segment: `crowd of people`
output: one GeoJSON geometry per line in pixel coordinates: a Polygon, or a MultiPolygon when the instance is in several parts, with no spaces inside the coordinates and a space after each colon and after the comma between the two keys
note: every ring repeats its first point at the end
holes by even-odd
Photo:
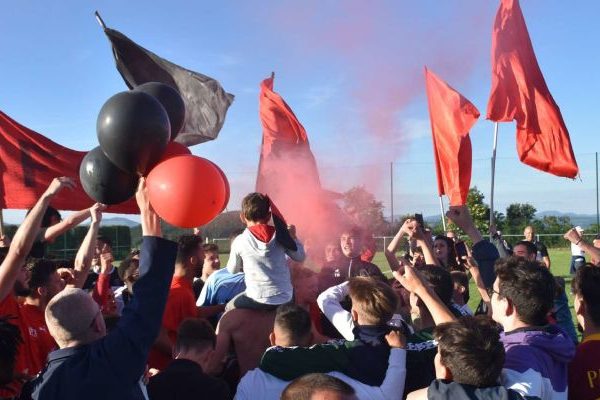
{"type": "Polygon", "coordinates": [[[391,273],[387,277],[373,261],[374,250],[361,226],[339,226],[339,236],[320,246],[305,247],[294,226],[270,221],[282,219],[265,194],[251,193],[242,200],[241,218],[247,227],[233,239],[226,266],[221,267],[217,245],[205,243],[199,234],[183,235],[175,242],[162,238],[160,220],[149,203],[143,177],[135,195],[140,212],[143,237],[141,246],[115,265],[111,242],[98,234],[104,206],[98,203],[63,220],[50,204],[59,191],[73,189],[74,181],[65,177],[54,179],[11,238],[0,237],[0,399],[402,399],[600,399],[600,237],[590,243],[582,237],[582,229],[570,229],[564,236],[572,245],[571,286],[552,274],[550,255],[531,227],[526,227],[523,240],[509,246],[494,229],[490,241],[476,228],[466,207],[452,207],[446,215],[467,237],[468,246],[452,232],[434,237],[417,219],[407,219],[384,251],[391,273]],[[46,243],[88,218],[92,222],[72,263],[45,258],[46,243]],[[474,310],[468,307],[472,282],[482,300],[474,310]],[[573,315],[568,306],[567,290],[574,295],[573,315]]]}

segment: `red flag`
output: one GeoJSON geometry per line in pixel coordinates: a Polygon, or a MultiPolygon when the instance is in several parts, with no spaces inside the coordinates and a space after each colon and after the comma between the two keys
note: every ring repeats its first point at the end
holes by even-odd
{"type": "MultiPolygon", "coordinates": [[[[53,199],[52,206],[60,210],[80,210],[91,206],[94,202],[83,190],[79,181],[79,166],[86,152],[77,151],[64,147],[37,133],[19,124],[0,111],[0,209],[26,209],[31,208],[50,183],[53,178],[61,176],[68,176],[78,181],[78,187],[73,191],[65,190],[53,199]]],[[[134,214],[139,212],[134,199],[121,204],[109,207],[109,212],[134,214]]]]}
{"type": "Polygon", "coordinates": [[[261,83],[259,101],[259,114],[263,130],[263,140],[256,186],[258,192],[266,193],[273,197],[278,204],[285,208],[278,195],[283,189],[290,190],[292,185],[306,185],[312,190],[320,189],[320,182],[315,160],[310,148],[306,131],[291,109],[279,94],[273,91],[274,74],[261,83]]]}
{"type": "Polygon", "coordinates": [[[492,88],[488,104],[487,118],[493,121],[517,121],[517,147],[520,160],[524,163],[540,170],[560,176],[574,178],[578,173],[578,168],[571,145],[569,135],[558,106],[550,93],[536,59],[532,45],[518,0],[502,0],[495,20],[492,39],[492,88]]]}
{"type": "Polygon", "coordinates": [[[426,85],[430,117],[438,183],[438,191],[440,196],[445,194],[449,197],[451,206],[466,204],[471,179],[472,157],[471,142],[469,136],[469,131],[480,115],[476,107],[468,100],[433,73],[425,68],[426,85]]]}

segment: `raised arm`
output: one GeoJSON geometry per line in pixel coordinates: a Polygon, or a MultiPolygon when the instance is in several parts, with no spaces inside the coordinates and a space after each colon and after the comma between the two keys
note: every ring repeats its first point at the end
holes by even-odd
{"type": "Polygon", "coordinates": [[[576,229],[572,228],[564,234],[564,238],[579,247],[584,251],[591,256],[593,262],[598,263],[600,260],[600,249],[585,241],[583,237],[579,233],[576,229]]]}
{"type": "Polygon", "coordinates": [[[78,225],[87,219],[90,215],[90,209],[88,208],[74,213],[60,222],[54,225],[49,227],[44,230],[42,239],[46,242],[51,242],[59,236],[74,227],[78,225]]]}
{"type": "Polygon", "coordinates": [[[88,275],[94,253],[98,231],[102,216],[102,212],[105,208],[104,204],[97,203],[88,210],[91,216],[91,222],[87,233],[76,255],[74,263],[74,274],[75,278],[73,286],[78,288],[82,288],[88,275]]]}
{"type": "Polygon", "coordinates": [[[140,178],[140,184],[136,194],[136,198],[141,214],[143,240],[141,248],[139,267],[140,276],[133,287],[135,295],[125,308],[117,326],[103,339],[94,343],[97,351],[102,351],[117,375],[123,376],[125,381],[129,380],[136,381],[144,372],[149,351],[152,345],[158,336],[173,274],[177,247],[176,243],[161,238],[160,220],[149,204],[148,196],[144,178],[140,178]]]}
{"type": "Polygon", "coordinates": [[[399,244],[403,236],[407,233],[404,228],[408,221],[410,221],[408,218],[403,224],[392,240],[384,251],[384,254],[389,265],[391,270],[394,271],[400,269],[401,265],[396,256],[396,252],[399,244]]]}
{"type": "Polygon", "coordinates": [[[499,257],[498,250],[489,241],[485,240],[479,231],[475,226],[472,219],[467,206],[451,206],[446,216],[468,235],[473,244],[472,253],[478,264],[480,269],[482,280],[486,287],[491,287],[495,279],[495,273],[494,268],[495,262],[499,257]]]}
{"type": "Polygon", "coordinates": [[[422,278],[418,272],[414,267],[406,266],[404,276],[397,271],[393,271],[394,278],[400,282],[407,290],[416,294],[423,302],[429,311],[436,325],[441,323],[454,321],[456,319],[450,311],[439,298],[435,292],[429,286],[425,284],[422,278]]]}
{"type": "Polygon", "coordinates": [[[320,309],[327,318],[345,339],[351,341],[355,339],[353,331],[355,325],[350,312],[346,311],[341,305],[341,301],[347,296],[349,291],[348,286],[348,282],[347,281],[342,284],[330,287],[320,294],[317,299],[317,303],[320,309]]]}
{"type": "Polygon", "coordinates": [[[422,249],[426,264],[440,266],[438,258],[434,256],[432,243],[431,239],[431,235],[423,230],[416,221],[412,221],[410,226],[409,237],[416,240],[417,244],[422,249]]]}
{"type": "Polygon", "coordinates": [[[4,299],[12,290],[20,269],[24,264],[27,257],[38,234],[43,216],[53,197],[65,187],[74,188],[75,184],[70,178],[60,177],[53,180],[45,192],[44,192],[18,229],[12,241],[7,254],[4,260],[0,266],[0,300],[4,299]]]}

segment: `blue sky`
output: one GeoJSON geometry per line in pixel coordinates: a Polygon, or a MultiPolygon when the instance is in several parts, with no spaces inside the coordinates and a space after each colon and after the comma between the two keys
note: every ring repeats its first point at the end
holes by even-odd
{"type": "MultiPolygon", "coordinates": [[[[307,130],[326,187],[339,192],[363,183],[389,206],[389,163],[394,161],[394,205],[396,214],[421,211],[427,215],[439,212],[422,69],[425,64],[473,102],[484,116],[490,84],[490,37],[498,2],[477,0],[377,1],[222,1],[216,2],[172,1],[168,2],[116,1],[83,2],[72,0],[56,2],[23,1],[6,3],[0,16],[0,109],[18,121],[68,147],[87,151],[97,145],[95,126],[98,110],[111,95],[127,89],[115,68],[109,45],[92,14],[97,8],[109,27],[119,30],[139,44],[184,67],[212,76],[236,96],[217,141],[192,147],[194,153],[217,162],[228,176],[233,190],[229,209],[236,209],[242,196],[254,187],[262,131],[258,117],[258,84],[274,70],[276,74],[275,89],[286,99],[307,130]]],[[[538,172],[517,162],[514,123],[500,124],[497,173],[496,208],[502,210],[511,202],[532,202],[538,209],[595,213],[595,151],[599,151],[597,129],[600,57],[596,48],[600,32],[596,21],[600,6],[597,1],[524,0],[521,4],[541,69],[566,122],[581,171],[581,180],[571,181],[538,172]]],[[[489,193],[489,158],[491,154],[493,124],[482,117],[471,133],[474,163],[472,184],[489,193]]],[[[5,220],[17,223],[23,213],[5,210],[5,220]]]]}

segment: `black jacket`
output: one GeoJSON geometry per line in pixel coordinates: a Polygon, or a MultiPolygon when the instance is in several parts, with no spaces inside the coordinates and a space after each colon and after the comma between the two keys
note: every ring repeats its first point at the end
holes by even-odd
{"type": "Polygon", "coordinates": [[[176,359],[170,363],[168,367],[162,372],[151,378],[148,387],[149,396],[151,400],[199,400],[203,399],[220,400],[226,400],[231,398],[231,394],[227,385],[224,381],[211,377],[204,373],[200,365],[192,361],[183,359],[176,359]]]}
{"type": "Polygon", "coordinates": [[[427,396],[428,400],[525,400],[518,392],[499,386],[480,388],[473,386],[460,384],[452,381],[434,380],[428,388],[427,396]]]}

